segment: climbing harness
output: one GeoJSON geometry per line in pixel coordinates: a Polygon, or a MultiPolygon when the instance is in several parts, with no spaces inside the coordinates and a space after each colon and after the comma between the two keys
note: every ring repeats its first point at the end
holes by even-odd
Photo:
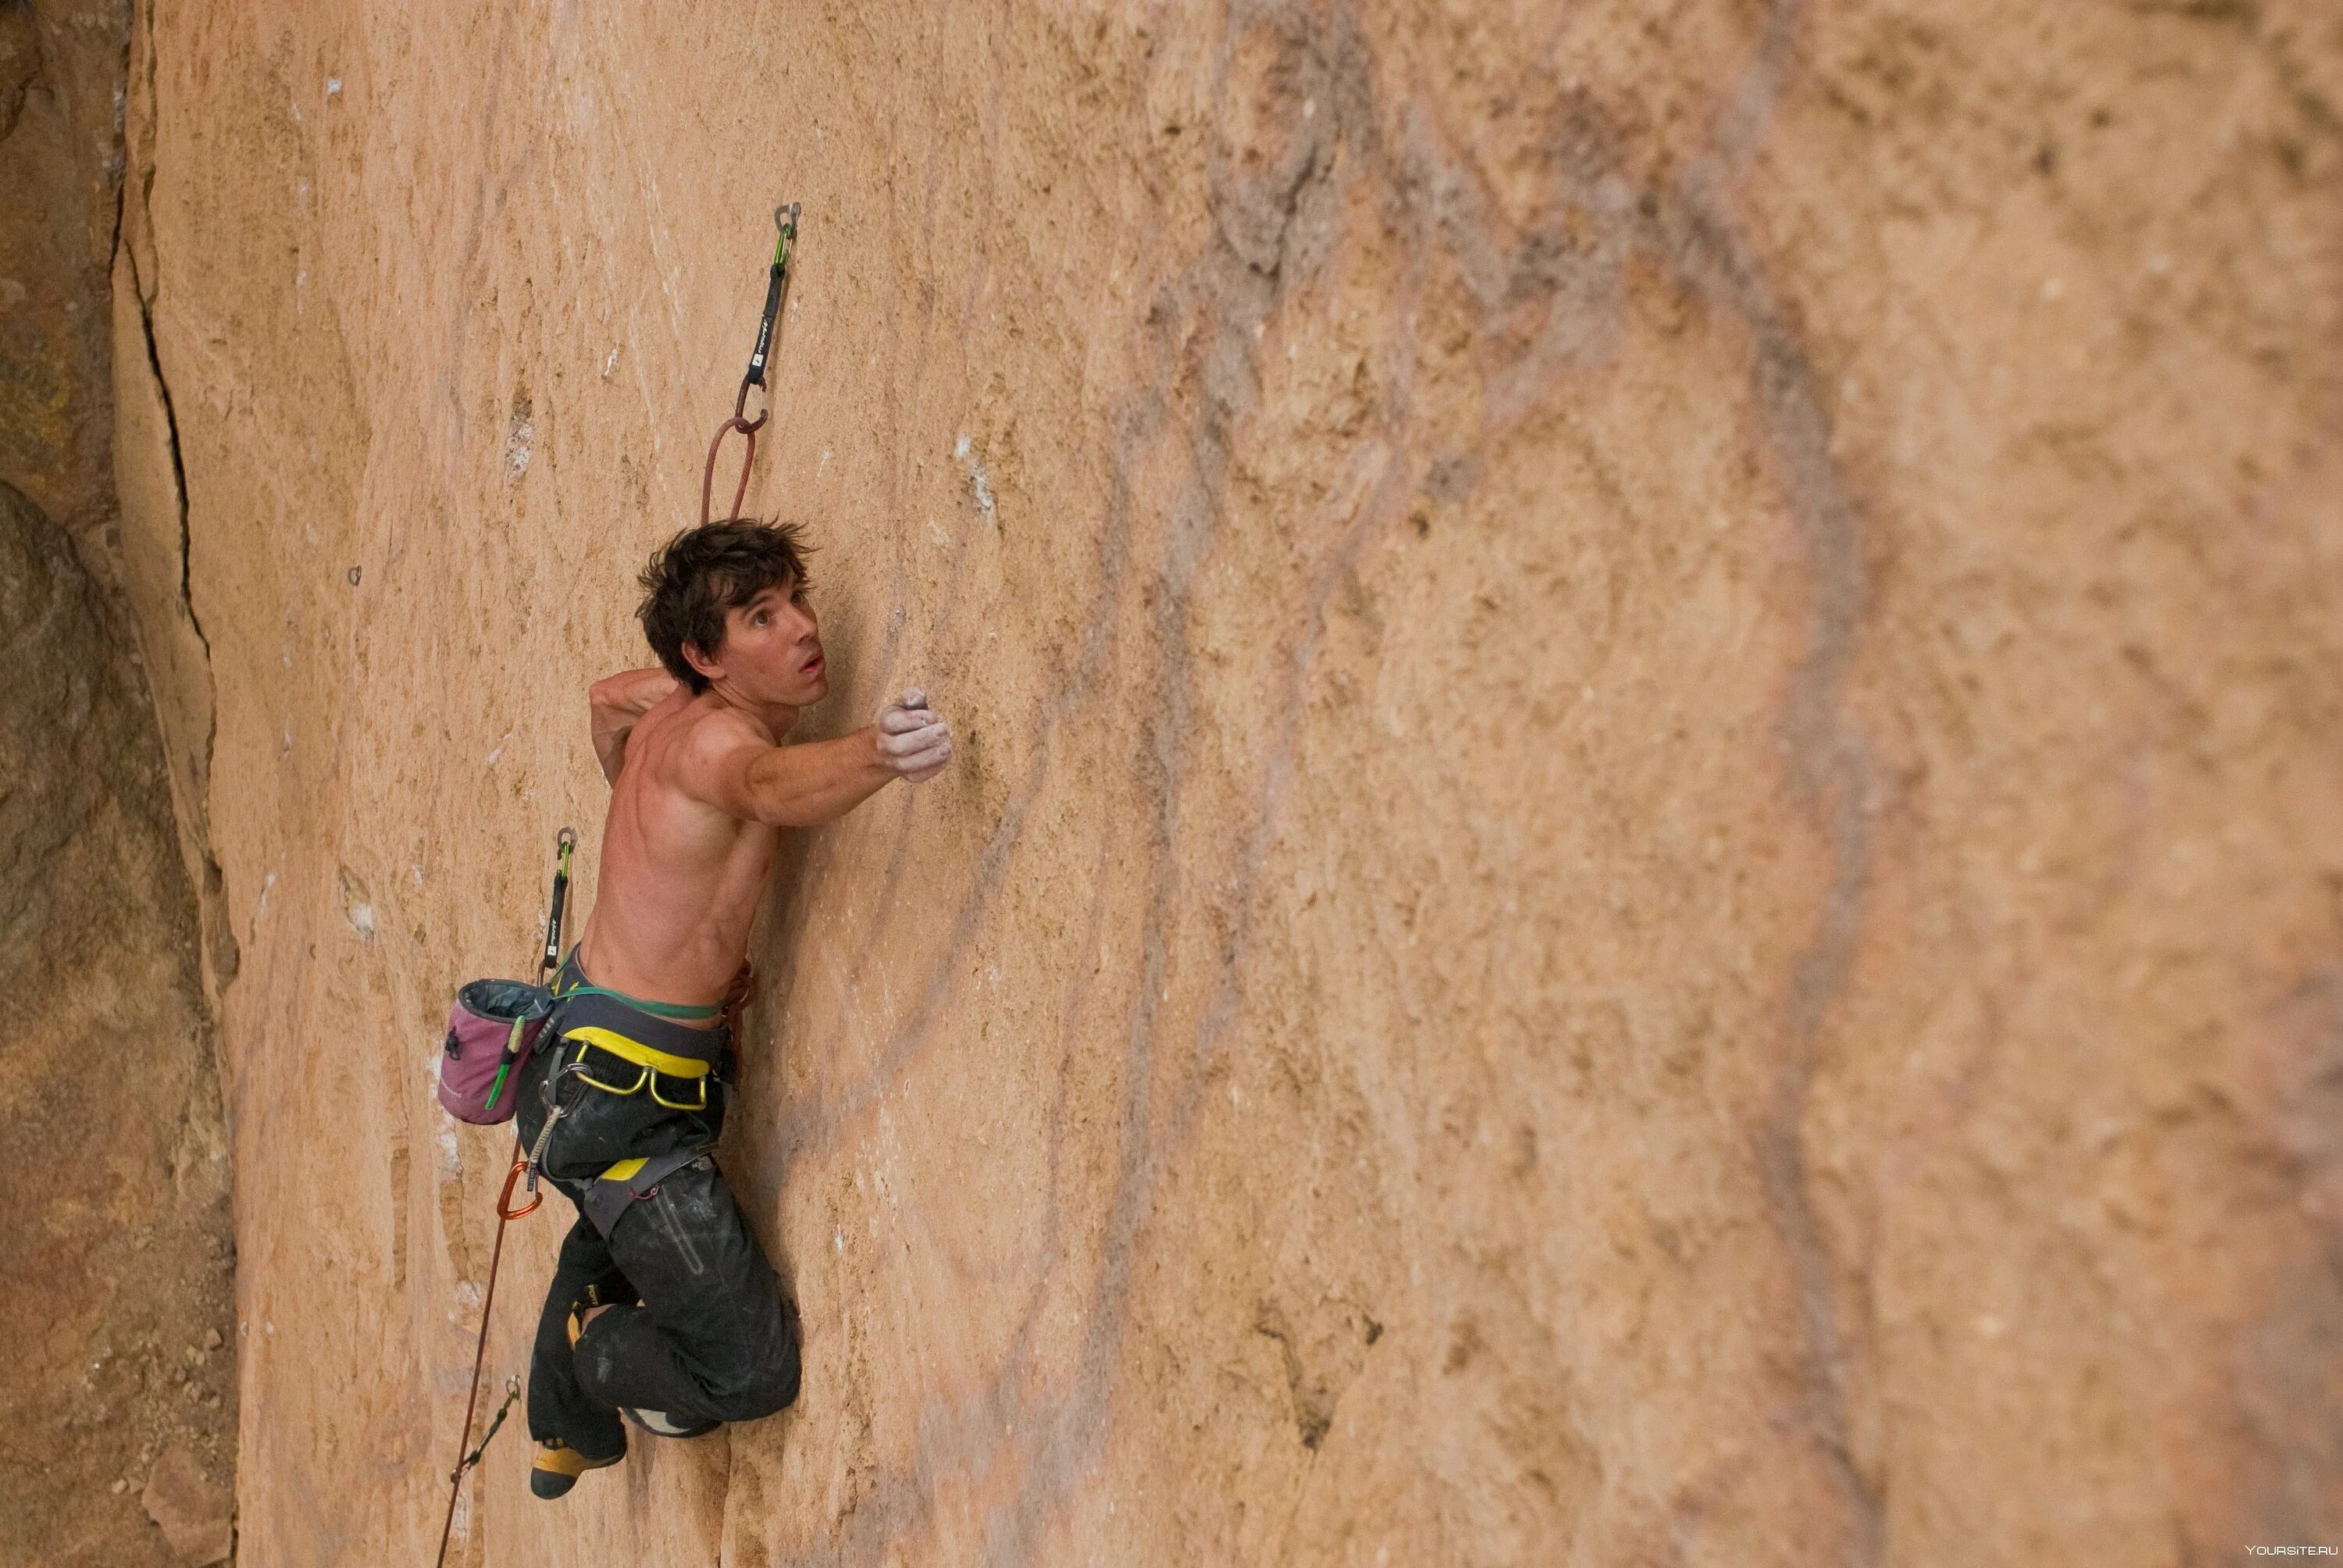
{"type": "MultiPolygon", "coordinates": [[[[731,1000],[702,1007],[650,1001],[588,983],[574,951],[555,978],[552,990],[562,1010],[560,1056],[539,1087],[547,1117],[528,1159],[529,1189],[534,1193],[554,1127],[593,1091],[622,1098],[641,1094],[663,1108],[689,1113],[710,1109],[709,1081],[722,1081],[738,1003],[731,1000]],[[712,1030],[690,1025],[720,1018],[726,1026],[712,1030]],[[564,1096],[566,1081],[574,1078],[579,1086],[576,1096],[564,1096]]],[[[630,1203],[648,1198],[666,1177],[706,1151],[697,1141],[660,1155],[616,1161],[586,1184],[579,1208],[606,1238],[630,1203]]],[[[733,993],[744,997],[750,978],[745,970],[733,993]]]]}
{"type": "MultiPolygon", "coordinates": [[[[445,1567],[455,1511],[465,1475],[479,1464],[489,1442],[499,1429],[522,1389],[518,1376],[508,1379],[506,1400],[475,1447],[469,1444],[507,1225],[534,1211],[542,1201],[531,1174],[529,1201],[517,1210],[511,1206],[515,1181],[529,1165],[516,1136],[514,1162],[507,1173],[497,1204],[498,1222],[483,1297],[479,1331],[459,1446],[460,1460],[450,1474],[450,1494],[437,1561],[445,1567]]],[[[548,907],[545,949],[539,960],[538,989],[544,990],[558,955],[569,882],[569,865],[578,839],[575,829],[565,825],[557,835],[556,869],[548,907]]],[[[513,1062],[501,1063],[495,1081],[499,1093],[513,1062]]]]}
{"type": "Polygon", "coordinates": [[[775,208],[777,239],[769,272],[768,287],[760,323],[748,367],[741,381],[732,415],[720,425],[710,445],[704,472],[701,524],[711,521],[712,488],[716,462],[727,435],[738,431],[746,445],[735,497],[729,517],[739,516],[756,452],[757,433],[766,424],[769,412],[769,390],[765,384],[766,367],[776,327],[787,290],[789,272],[800,208],[795,202],[775,208]],[[760,410],[753,421],[745,417],[746,400],[752,386],[761,391],[760,410]]]}

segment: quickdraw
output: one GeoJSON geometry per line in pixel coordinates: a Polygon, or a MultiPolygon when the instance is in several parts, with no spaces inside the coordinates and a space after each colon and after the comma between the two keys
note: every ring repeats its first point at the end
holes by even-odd
{"type": "Polygon", "coordinates": [[[523,1386],[518,1375],[508,1376],[506,1384],[506,1398],[488,1424],[479,1442],[463,1459],[455,1472],[451,1473],[451,1481],[458,1480],[463,1473],[479,1463],[488,1443],[501,1428],[511,1408],[522,1397],[523,1386]]]}
{"type": "MultiPolygon", "coordinates": [[[[450,1493],[437,1562],[444,1568],[451,1538],[453,1519],[465,1475],[478,1465],[521,1391],[518,1377],[507,1380],[507,1397],[477,1446],[471,1445],[470,1434],[477,1409],[488,1334],[507,1225],[534,1211],[543,1200],[531,1172],[528,1202],[518,1209],[511,1207],[515,1182],[532,1164],[523,1152],[517,1134],[514,1163],[508,1172],[497,1202],[498,1224],[482,1302],[481,1317],[457,1466],[449,1473],[450,1493]]],[[[575,829],[565,825],[557,835],[556,869],[549,900],[545,947],[539,960],[538,984],[546,985],[557,962],[569,881],[570,860],[578,839],[575,829]]]]}
{"type": "Polygon", "coordinates": [[[769,392],[765,384],[766,366],[787,290],[789,266],[800,208],[796,203],[776,207],[774,216],[778,232],[760,323],[748,367],[741,381],[732,415],[720,425],[710,445],[704,471],[701,525],[711,520],[713,475],[726,436],[739,432],[746,444],[730,517],[739,516],[756,452],[757,435],[770,415],[769,392]],[[746,401],[752,387],[762,392],[759,412],[752,421],[745,417],[746,401]]]}

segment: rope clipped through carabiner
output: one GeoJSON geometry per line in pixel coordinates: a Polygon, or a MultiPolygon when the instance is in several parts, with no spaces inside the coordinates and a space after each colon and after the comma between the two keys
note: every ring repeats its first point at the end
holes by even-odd
{"type": "Polygon", "coordinates": [[[746,444],[730,517],[739,516],[755,456],[757,433],[765,424],[769,413],[769,392],[765,384],[765,374],[775,330],[785,297],[800,206],[793,203],[776,208],[774,216],[778,233],[761,319],[748,368],[741,381],[731,417],[720,425],[710,445],[704,472],[701,524],[711,520],[713,478],[717,459],[727,435],[738,431],[746,444]],[[745,418],[746,399],[752,386],[767,395],[754,421],[745,418]]]}
{"type": "MultiPolygon", "coordinates": [[[[507,1224],[533,1211],[542,1201],[531,1176],[529,1202],[517,1210],[510,1205],[515,1181],[530,1167],[517,1131],[514,1163],[507,1174],[497,1202],[498,1224],[483,1296],[481,1320],[459,1447],[461,1458],[450,1473],[450,1494],[437,1561],[445,1568],[454,1514],[465,1475],[480,1462],[488,1443],[501,1427],[513,1403],[520,1397],[521,1386],[517,1376],[507,1381],[507,1397],[477,1446],[469,1444],[507,1224]]],[[[574,829],[564,825],[557,836],[557,859],[547,922],[546,944],[538,960],[538,983],[544,986],[558,962],[561,933],[570,876],[570,860],[578,839],[574,829]]]]}

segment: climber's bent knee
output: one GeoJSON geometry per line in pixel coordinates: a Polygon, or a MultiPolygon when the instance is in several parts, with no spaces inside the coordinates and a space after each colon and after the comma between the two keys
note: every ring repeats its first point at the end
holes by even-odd
{"type": "Polygon", "coordinates": [[[760,1268],[733,1275],[727,1282],[736,1309],[735,1322],[748,1328],[718,1353],[704,1353],[700,1359],[701,1391],[711,1415],[727,1422],[752,1421],[772,1414],[794,1402],[799,1391],[801,1362],[793,1314],[769,1271],[760,1268]]]}
{"type": "Polygon", "coordinates": [[[799,1358],[795,1344],[786,1344],[770,1361],[739,1370],[737,1374],[710,1382],[704,1388],[708,1410],[717,1419],[729,1422],[752,1421],[774,1414],[794,1402],[799,1391],[800,1374],[799,1358]]]}

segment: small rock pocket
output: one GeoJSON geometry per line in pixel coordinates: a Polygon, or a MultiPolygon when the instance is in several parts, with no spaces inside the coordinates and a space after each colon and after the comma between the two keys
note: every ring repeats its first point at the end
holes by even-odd
{"type": "Polygon", "coordinates": [[[516,1113],[518,1078],[556,1004],[548,989],[516,980],[480,980],[463,986],[452,1009],[440,1061],[437,1097],[444,1109],[461,1121],[486,1125],[505,1122],[516,1113]]]}

